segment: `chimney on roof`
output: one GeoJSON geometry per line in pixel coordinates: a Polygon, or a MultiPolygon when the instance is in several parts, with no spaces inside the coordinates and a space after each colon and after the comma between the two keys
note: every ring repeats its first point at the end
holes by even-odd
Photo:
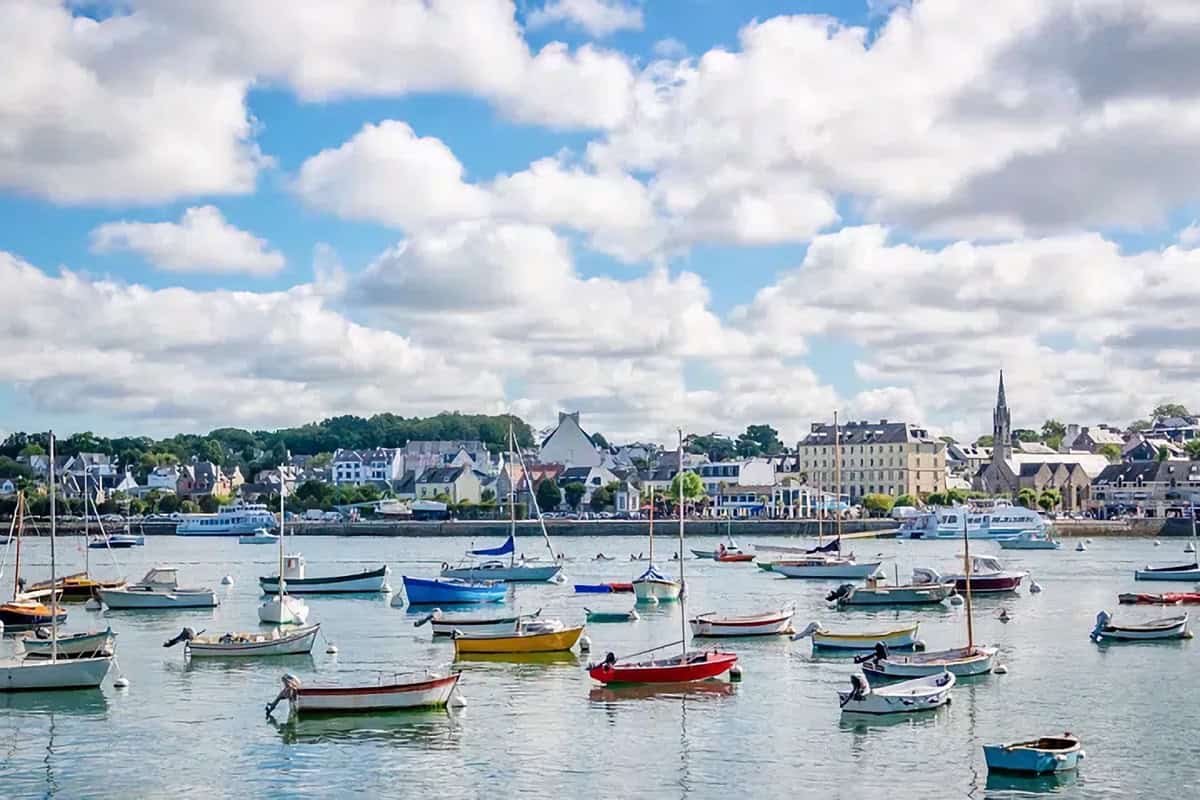
{"type": "Polygon", "coordinates": [[[885,418],[880,420],[880,425],[884,425],[888,424],[888,420],[885,418]]]}

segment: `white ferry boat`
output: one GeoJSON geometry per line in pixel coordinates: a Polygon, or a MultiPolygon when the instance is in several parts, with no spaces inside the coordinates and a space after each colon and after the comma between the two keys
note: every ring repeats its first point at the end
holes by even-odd
{"type": "Polygon", "coordinates": [[[936,507],[905,519],[898,533],[898,538],[925,539],[950,539],[961,538],[963,534],[964,515],[966,516],[967,536],[971,539],[1005,539],[1014,538],[1027,531],[1043,534],[1049,527],[1045,519],[1034,510],[1010,504],[1005,501],[996,501],[988,506],[968,506],[936,507]]]}
{"type": "Polygon", "coordinates": [[[236,504],[221,507],[216,514],[185,514],[180,516],[176,529],[176,535],[187,536],[238,536],[257,531],[264,528],[269,530],[279,526],[276,517],[264,504],[236,504]]]}

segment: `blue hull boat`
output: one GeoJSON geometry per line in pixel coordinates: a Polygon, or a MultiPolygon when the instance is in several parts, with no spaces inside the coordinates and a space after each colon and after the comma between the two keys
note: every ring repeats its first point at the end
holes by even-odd
{"type": "Polygon", "coordinates": [[[483,603],[504,602],[507,590],[506,586],[500,582],[471,582],[452,580],[429,580],[402,576],[406,596],[410,605],[483,603]]]}
{"type": "Polygon", "coordinates": [[[1034,775],[1042,775],[1073,770],[1077,767],[1078,760],[1084,756],[1079,739],[1068,732],[1060,736],[1048,737],[1022,742],[983,746],[988,771],[1034,775]]]}

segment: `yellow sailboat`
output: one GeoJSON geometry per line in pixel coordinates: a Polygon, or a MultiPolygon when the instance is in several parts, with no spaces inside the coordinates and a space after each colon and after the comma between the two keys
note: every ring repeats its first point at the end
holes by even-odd
{"type": "Polygon", "coordinates": [[[514,633],[478,634],[466,634],[456,631],[453,635],[456,656],[463,654],[517,654],[566,652],[571,650],[583,634],[584,625],[568,627],[556,620],[530,620],[522,623],[514,633]]]}

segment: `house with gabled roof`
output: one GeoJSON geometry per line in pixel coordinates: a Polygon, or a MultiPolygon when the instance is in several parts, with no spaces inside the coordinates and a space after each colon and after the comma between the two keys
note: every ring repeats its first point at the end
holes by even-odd
{"type": "Polygon", "coordinates": [[[591,438],[582,428],[580,422],[580,411],[569,413],[559,412],[557,427],[541,442],[539,460],[544,463],[560,463],[567,467],[598,467],[604,462],[604,454],[596,447],[591,438]]]}

